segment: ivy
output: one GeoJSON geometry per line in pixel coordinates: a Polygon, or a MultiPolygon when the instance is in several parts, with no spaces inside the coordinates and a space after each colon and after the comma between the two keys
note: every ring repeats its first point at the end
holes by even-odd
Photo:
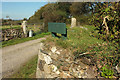
{"type": "Polygon", "coordinates": [[[120,35],[119,37],[120,33],[120,11],[119,13],[120,9],[120,3],[119,5],[120,2],[116,3],[111,2],[109,3],[104,3],[100,6],[100,4],[95,6],[99,6],[100,8],[96,7],[94,14],[91,20],[90,19],[90,24],[91,22],[94,26],[95,24],[95,26],[98,31],[98,34],[99,32],[101,36],[98,37],[101,37],[102,35],[103,39],[109,40],[107,41],[111,42],[115,42],[119,43],[120,41],[120,35]],[[109,29],[109,35],[107,36],[106,37],[107,33],[105,30],[104,26],[102,25],[104,17],[106,17],[107,16],[110,18],[108,19],[110,20],[106,21],[109,29]],[[111,6],[106,6],[106,5],[110,5],[111,6]]]}
{"type": "MultiPolygon", "coordinates": [[[[101,71],[101,76],[107,78],[112,78],[112,77],[114,73],[112,69],[113,65],[115,67],[118,63],[119,65],[120,58],[119,60],[120,56],[119,58],[120,54],[119,56],[120,52],[120,2],[111,2],[107,3],[99,3],[99,8],[98,6],[97,8],[98,4],[96,4],[95,9],[94,13],[93,11],[93,16],[91,20],[90,19],[90,23],[92,23],[96,28],[94,32],[94,33],[97,32],[98,32],[99,35],[97,37],[95,33],[95,37],[99,38],[100,39],[106,40],[108,45],[110,46],[114,46],[115,47],[115,51],[109,52],[111,53],[106,53],[106,52],[103,54],[101,54],[102,58],[101,61],[102,59],[104,60],[104,64],[107,65],[111,66],[110,67],[109,69],[105,66],[103,66],[101,70],[102,72],[101,71]],[[107,20],[106,21],[108,28],[109,33],[108,35],[105,27],[106,26],[101,24],[103,24],[103,21],[106,16],[108,16],[107,20]],[[109,44],[113,43],[112,44],[112,45],[109,44]]],[[[109,49],[110,50],[108,46],[107,49],[109,49]]]]}

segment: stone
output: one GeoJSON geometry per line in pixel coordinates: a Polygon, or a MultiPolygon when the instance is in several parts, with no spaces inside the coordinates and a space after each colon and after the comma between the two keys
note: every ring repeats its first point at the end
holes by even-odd
{"type": "Polygon", "coordinates": [[[82,78],[88,78],[88,76],[82,76],[82,78]]]}
{"type": "Polygon", "coordinates": [[[46,63],[47,64],[51,64],[52,62],[52,60],[50,56],[46,55],[44,55],[44,59],[46,63]]]}
{"type": "Polygon", "coordinates": [[[78,78],[78,74],[79,73],[75,72],[73,74],[74,77],[78,78]]]}
{"type": "Polygon", "coordinates": [[[29,32],[29,37],[32,37],[33,35],[33,33],[31,29],[29,32]]]}
{"type": "Polygon", "coordinates": [[[61,49],[60,51],[62,52],[64,50],[61,49]]]}
{"type": "Polygon", "coordinates": [[[51,57],[52,53],[53,52],[48,52],[48,56],[49,54],[51,57]]]}
{"type": "Polygon", "coordinates": [[[27,21],[23,21],[22,26],[24,34],[27,34],[27,21]]]}
{"type": "Polygon", "coordinates": [[[45,73],[51,73],[51,68],[47,63],[46,65],[45,63],[44,68],[45,73]]]}
{"type": "Polygon", "coordinates": [[[56,54],[60,54],[60,52],[58,51],[56,51],[56,54]]]}
{"type": "Polygon", "coordinates": [[[84,75],[86,71],[87,70],[83,70],[79,69],[80,70],[76,69],[79,67],[77,66],[73,66],[75,67],[70,67],[69,70],[70,74],[77,78],[82,78],[83,75],[84,77],[84,75]]]}
{"type": "Polygon", "coordinates": [[[79,27],[86,30],[87,30],[89,29],[81,26],[79,27]]]}
{"type": "Polygon", "coordinates": [[[120,73],[120,66],[119,68],[120,65],[118,65],[114,68],[117,70],[117,73],[120,73]]]}
{"type": "Polygon", "coordinates": [[[78,73],[78,78],[82,78],[83,77],[79,74],[78,73]]]}
{"type": "Polygon", "coordinates": [[[85,70],[89,68],[89,66],[87,66],[83,67],[79,65],[77,68],[77,71],[82,70],[82,69],[85,70]]]}
{"type": "Polygon", "coordinates": [[[41,53],[40,49],[39,51],[38,57],[40,60],[44,60],[44,56],[43,53],[41,53]]]}
{"type": "Polygon", "coordinates": [[[79,71],[73,71],[73,76],[77,78],[83,78],[85,71],[81,70],[79,71]]]}
{"type": "MultiPolygon", "coordinates": [[[[44,47],[45,48],[44,44],[42,43],[40,43],[40,47],[41,46],[40,48],[42,51],[44,47]]],[[[40,51],[40,50],[39,49],[39,51],[40,51]]]]}
{"type": "Polygon", "coordinates": [[[38,66],[41,71],[44,71],[43,67],[45,63],[43,60],[39,60],[39,66],[38,66]]]}
{"type": "Polygon", "coordinates": [[[57,69],[56,74],[60,74],[60,71],[58,70],[57,69]]]}
{"type": "Polygon", "coordinates": [[[65,61],[71,64],[72,62],[73,64],[73,61],[71,57],[67,58],[69,59],[65,59],[65,61]]]}
{"type": "Polygon", "coordinates": [[[82,78],[82,74],[80,72],[76,72],[77,74],[76,73],[77,77],[78,78],[82,78]]]}
{"type": "Polygon", "coordinates": [[[83,69],[87,69],[89,67],[87,65],[81,62],[76,62],[79,64],[79,68],[83,69]]]}
{"type": "Polygon", "coordinates": [[[45,76],[44,71],[41,71],[38,67],[37,65],[36,77],[37,78],[45,78],[45,76]]]}
{"type": "Polygon", "coordinates": [[[91,67],[93,66],[89,67],[88,71],[87,69],[84,76],[87,76],[87,78],[95,78],[97,75],[97,70],[94,70],[95,67],[91,67]]]}
{"type": "Polygon", "coordinates": [[[60,77],[63,78],[73,78],[73,76],[69,75],[71,74],[65,73],[64,71],[60,73],[60,77]]]}
{"type": "MultiPolygon", "coordinates": [[[[44,78],[54,78],[53,75],[47,74],[46,73],[44,78]]],[[[38,80],[40,80],[39,78],[38,80]]]]}
{"type": "Polygon", "coordinates": [[[69,68],[70,75],[71,74],[73,74],[72,68],[69,68]]]}
{"type": "Polygon", "coordinates": [[[93,64],[91,60],[85,57],[83,57],[82,60],[83,63],[88,65],[92,65],[93,64]]]}
{"type": "Polygon", "coordinates": [[[67,59],[64,61],[68,62],[71,60],[67,59]]]}
{"type": "Polygon", "coordinates": [[[57,51],[56,47],[52,47],[51,49],[52,53],[55,53],[56,49],[57,51]]]}
{"type": "Polygon", "coordinates": [[[76,27],[76,18],[71,18],[71,28],[74,27],[76,27]]]}
{"type": "MultiPolygon", "coordinates": [[[[46,78],[49,78],[51,80],[50,78],[51,78],[57,78],[59,75],[55,73],[51,73],[50,75],[46,75],[46,78]]],[[[55,79],[55,80],[56,80],[57,79],[55,79]]]]}
{"type": "Polygon", "coordinates": [[[69,71],[69,67],[64,66],[60,66],[60,69],[64,71],[69,71]]]}
{"type": "Polygon", "coordinates": [[[44,56],[39,54],[38,57],[40,60],[44,60],[44,56]]]}
{"type": "Polygon", "coordinates": [[[4,40],[7,41],[8,40],[7,35],[8,34],[4,34],[4,40]]]}
{"type": "Polygon", "coordinates": [[[54,72],[56,72],[57,71],[57,67],[55,65],[51,65],[53,73],[54,72]]]}
{"type": "Polygon", "coordinates": [[[9,38],[5,37],[4,40],[7,41],[8,39],[9,38]]]}
{"type": "Polygon", "coordinates": [[[51,58],[56,60],[58,57],[58,55],[54,53],[52,53],[51,56],[51,58]]]}
{"type": "Polygon", "coordinates": [[[78,78],[78,71],[77,73],[76,69],[73,68],[71,71],[71,72],[73,75],[73,76],[78,78]]]}

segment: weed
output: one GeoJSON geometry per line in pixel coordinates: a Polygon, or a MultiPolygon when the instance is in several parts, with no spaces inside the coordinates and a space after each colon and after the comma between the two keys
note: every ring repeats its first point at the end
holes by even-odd
{"type": "Polygon", "coordinates": [[[67,48],[69,47],[69,43],[68,42],[61,39],[60,40],[56,40],[56,44],[66,49],[67,48]]]}
{"type": "Polygon", "coordinates": [[[113,74],[114,74],[113,70],[106,68],[109,66],[103,66],[102,69],[101,76],[107,78],[113,78],[113,74]]]}

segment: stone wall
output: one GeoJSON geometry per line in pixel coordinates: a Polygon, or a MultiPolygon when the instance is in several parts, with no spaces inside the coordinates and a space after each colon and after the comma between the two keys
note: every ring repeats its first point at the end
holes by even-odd
{"type": "Polygon", "coordinates": [[[1,31],[2,41],[6,41],[12,39],[18,38],[22,38],[25,37],[23,32],[22,29],[4,29],[1,31]]]}
{"type": "MultiPolygon", "coordinates": [[[[60,49],[60,48],[55,46],[51,44],[52,45],[46,44],[50,47],[44,46],[45,45],[41,43],[43,46],[39,51],[38,56],[38,61],[36,74],[36,78],[96,78],[97,74],[97,71],[94,69],[97,69],[93,66],[88,66],[88,65],[83,63],[79,60],[74,60],[74,58],[70,51],[69,51],[65,49],[60,49]]],[[[89,61],[87,58],[86,61],[87,59],[89,63],[89,61]]]]}

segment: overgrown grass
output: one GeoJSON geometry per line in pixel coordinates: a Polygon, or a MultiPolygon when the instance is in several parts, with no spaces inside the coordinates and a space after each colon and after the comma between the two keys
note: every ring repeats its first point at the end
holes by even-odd
{"type": "Polygon", "coordinates": [[[73,28],[68,28],[68,32],[67,30],[68,34],[67,37],[68,35],[68,39],[66,40],[64,40],[56,38],[50,38],[52,39],[57,43],[55,44],[59,44],[58,45],[63,47],[66,48],[71,48],[69,47],[76,48],[80,48],[80,49],[84,48],[84,49],[88,47],[93,44],[96,44],[104,42],[102,41],[104,40],[100,40],[94,37],[90,36],[91,32],[92,29],[93,31],[94,27],[92,26],[84,26],[89,29],[87,30],[77,27],[73,28]]]}
{"type": "MultiPolygon", "coordinates": [[[[25,65],[21,67],[18,72],[14,73],[11,77],[11,78],[35,78],[36,74],[37,63],[38,57],[36,55],[35,57],[30,60],[30,61],[25,64],[23,64],[25,65]]],[[[28,80],[29,80],[30,79],[28,79],[28,80]]]]}
{"type": "Polygon", "coordinates": [[[9,46],[9,45],[13,45],[27,41],[36,39],[46,36],[44,35],[49,35],[51,33],[48,32],[46,33],[44,33],[38,34],[32,37],[23,38],[8,40],[10,41],[3,41],[2,43],[2,47],[9,46]]]}
{"type": "MultiPolygon", "coordinates": [[[[105,41],[101,39],[96,38],[98,37],[93,36],[93,33],[92,32],[94,31],[95,27],[87,25],[86,26],[82,26],[85,28],[76,27],[72,28],[68,28],[68,38],[67,40],[63,40],[58,38],[52,38],[52,37],[47,40],[52,41],[56,43],[57,45],[62,47],[66,49],[66,48],[71,50],[75,57],[75,59],[81,58],[85,57],[91,59],[91,60],[93,63],[93,64],[97,66],[99,72],[100,69],[102,72],[102,67],[107,66],[109,66],[109,69],[113,69],[111,68],[114,67],[118,64],[119,64],[120,60],[120,54],[118,54],[116,48],[114,47],[116,46],[111,43],[108,43],[105,41]],[[85,53],[88,52],[89,54],[81,56],[79,55],[85,53]],[[84,29],[86,28],[89,30],[84,29]]],[[[111,76],[112,78],[112,75],[108,75],[111,76]]],[[[96,33],[97,35],[97,32],[96,33]]]]}

